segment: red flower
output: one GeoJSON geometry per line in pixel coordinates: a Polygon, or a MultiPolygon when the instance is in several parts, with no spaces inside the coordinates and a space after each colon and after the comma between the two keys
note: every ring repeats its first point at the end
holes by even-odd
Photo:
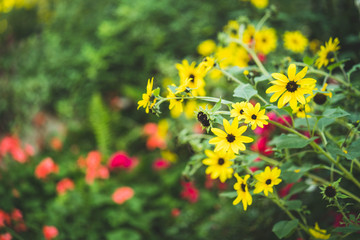
{"type": "Polygon", "coordinates": [[[158,171],[166,169],[170,167],[171,166],[170,162],[162,158],[159,158],[157,159],[153,162],[152,167],[155,171],[158,171]]]}
{"type": "Polygon", "coordinates": [[[287,115],[283,115],[281,119],[280,116],[277,121],[281,124],[285,126],[288,126],[288,124],[292,125],[292,121],[291,117],[287,115]]]}
{"type": "Polygon", "coordinates": [[[294,184],[295,183],[292,183],[288,184],[282,188],[278,191],[279,196],[282,198],[288,195],[291,189],[294,184]]]}
{"type": "Polygon", "coordinates": [[[6,225],[10,225],[11,223],[11,219],[9,215],[9,214],[4,211],[0,209],[0,228],[5,226],[6,225]]]}
{"type": "Polygon", "coordinates": [[[105,179],[109,178],[109,171],[107,167],[102,165],[101,162],[101,153],[97,151],[91,151],[90,153],[89,151],[87,158],[85,159],[84,160],[81,156],[78,160],[78,166],[86,168],[86,174],[85,179],[88,184],[92,184],[95,179],[98,178],[105,179]]]}
{"type": "Polygon", "coordinates": [[[181,197],[187,200],[192,203],[194,203],[198,201],[199,193],[198,189],[194,186],[193,182],[182,182],[183,189],[181,193],[181,197]]]}
{"type": "Polygon", "coordinates": [[[262,155],[266,155],[267,156],[272,154],[273,152],[270,146],[267,145],[268,141],[269,141],[267,137],[266,136],[262,136],[264,137],[260,137],[253,145],[252,143],[251,150],[253,151],[261,153],[262,155]]]}
{"type": "Polygon", "coordinates": [[[0,240],[12,240],[12,237],[10,233],[5,233],[0,235],[0,240]]]}
{"type": "Polygon", "coordinates": [[[23,217],[21,212],[20,210],[15,208],[12,212],[11,215],[12,220],[17,222],[19,221],[23,221],[23,217]]]}
{"type": "MultiPolygon", "coordinates": [[[[265,136],[270,136],[271,132],[275,129],[275,126],[273,124],[269,123],[268,125],[264,125],[264,127],[263,128],[259,128],[259,127],[254,130],[254,133],[258,135],[265,136]]],[[[275,113],[271,112],[266,115],[269,117],[269,120],[276,121],[277,121],[277,117],[275,113]]]]}
{"type": "Polygon", "coordinates": [[[130,170],[134,168],[138,163],[138,161],[136,158],[132,158],[128,156],[126,152],[120,151],[115,153],[110,157],[108,164],[110,169],[110,170],[119,169],[125,169],[130,170]]]}
{"type": "Polygon", "coordinates": [[[39,163],[35,170],[35,174],[37,178],[42,179],[46,178],[47,176],[48,175],[52,173],[58,173],[59,169],[58,165],[54,163],[54,161],[49,157],[47,158],[46,158],[39,163]]]}
{"type": "Polygon", "coordinates": [[[171,214],[174,218],[178,217],[181,213],[180,209],[176,208],[174,208],[171,210],[171,214]]]}
{"type": "Polygon", "coordinates": [[[68,190],[70,190],[74,189],[75,186],[73,181],[72,180],[68,178],[65,178],[61,180],[57,183],[56,189],[58,194],[61,195],[65,194],[68,190]]]}
{"type": "Polygon", "coordinates": [[[56,151],[60,151],[62,149],[62,145],[63,145],[61,140],[59,138],[55,137],[51,139],[50,144],[51,148],[56,151]]]}
{"type": "Polygon", "coordinates": [[[43,234],[46,240],[50,240],[58,236],[58,229],[54,226],[44,226],[43,229],[43,234]]]}
{"type": "Polygon", "coordinates": [[[113,201],[118,204],[122,204],[133,197],[134,195],[134,190],[130,187],[124,186],[126,187],[121,187],[116,189],[112,196],[113,201]]]}

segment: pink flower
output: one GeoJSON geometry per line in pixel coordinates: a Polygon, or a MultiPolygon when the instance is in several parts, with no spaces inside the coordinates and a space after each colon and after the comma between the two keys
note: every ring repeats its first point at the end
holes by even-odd
{"type": "Polygon", "coordinates": [[[11,221],[10,215],[4,211],[0,209],[0,228],[5,226],[6,225],[10,225],[11,221]]]}
{"type": "Polygon", "coordinates": [[[12,240],[12,237],[10,233],[5,233],[0,235],[0,240],[12,240]]]}
{"type": "Polygon", "coordinates": [[[144,126],[143,131],[145,135],[153,135],[157,134],[158,128],[157,129],[157,124],[155,123],[146,123],[144,126]]]}
{"type": "Polygon", "coordinates": [[[11,154],[13,159],[20,163],[25,163],[27,159],[27,156],[25,152],[19,147],[18,148],[14,148],[11,150],[11,154]]]}
{"type": "Polygon", "coordinates": [[[258,53],[257,55],[260,61],[263,63],[266,61],[266,55],[261,53],[258,53]]]}
{"type": "Polygon", "coordinates": [[[16,137],[11,136],[7,136],[3,138],[0,143],[0,152],[3,156],[7,154],[7,153],[12,151],[12,149],[18,148],[20,144],[19,141],[20,140],[16,137]]]}
{"type": "Polygon", "coordinates": [[[92,184],[95,179],[98,178],[105,179],[109,178],[109,171],[107,167],[102,165],[101,162],[101,153],[97,151],[92,151],[90,152],[89,152],[87,157],[84,161],[82,158],[79,158],[78,163],[81,166],[86,168],[86,174],[85,179],[88,184],[92,184]]]}
{"type": "Polygon", "coordinates": [[[124,186],[126,187],[121,187],[116,189],[112,196],[113,201],[118,204],[122,204],[133,197],[134,195],[134,190],[130,187],[124,186]]]}
{"type": "Polygon", "coordinates": [[[191,203],[194,203],[198,201],[199,193],[198,189],[194,186],[193,182],[182,182],[183,189],[181,193],[181,197],[187,200],[191,203]]]}
{"type": "Polygon", "coordinates": [[[29,156],[34,156],[35,154],[35,150],[33,146],[29,144],[25,144],[25,148],[24,149],[25,153],[29,156]]]}
{"type": "Polygon", "coordinates": [[[15,210],[14,208],[11,214],[11,217],[13,221],[17,222],[19,221],[23,221],[23,217],[21,212],[20,210],[15,208],[15,210]]]}
{"type": "Polygon", "coordinates": [[[202,127],[201,123],[198,122],[194,124],[193,128],[193,132],[197,134],[203,134],[205,131],[202,127]]]}
{"type": "Polygon", "coordinates": [[[105,166],[100,166],[102,167],[98,168],[97,173],[98,178],[104,179],[108,179],[109,177],[109,169],[105,166]]]}
{"type": "Polygon", "coordinates": [[[71,179],[67,178],[65,178],[61,180],[57,183],[56,189],[58,194],[61,195],[65,194],[68,190],[73,190],[75,187],[74,183],[71,179]]]}
{"type": "Polygon", "coordinates": [[[282,188],[278,191],[279,196],[282,198],[288,195],[291,189],[294,184],[295,183],[292,183],[288,184],[282,188]]]}
{"type": "Polygon", "coordinates": [[[268,141],[269,141],[267,137],[265,136],[261,137],[260,137],[255,143],[251,145],[251,150],[257,152],[258,152],[263,155],[265,155],[267,156],[272,154],[273,152],[270,146],[267,145],[268,141]]]}
{"type": "Polygon", "coordinates": [[[161,149],[165,149],[166,148],[166,144],[165,140],[157,135],[153,135],[149,137],[146,143],[146,145],[149,150],[153,150],[157,148],[161,149]]]}
{"type": "Polygon", "coordinates": [[[108,165],[109,165],[110,170],[119,169],[125,169],[130,170],[134,168],[138,163],[138,161],[136,158],[132,158],[127,155],[126,152],[120,151],[115,153],[110,157],[108,165]]]}
{"type": "Polygon", "coordinates": [[[54,226],[44,226],[43,229],[43,234],[46,240],[50,240],[58,236],[58,229],[54,226]]]}
{"type": "Polygon", "coordinates": [[[42,179],[46,178],[49,174],[54,173],[58,173],[59,169],[58,165],[54,163],[54,161],[49,157],[47,158],[46,158],[39,163],[35,170],[35,174],[37,178],[42,179]]]}
{"type": "Polygon", "coordinates": [[[291,117],[287,115],[283,115],[281,119],[280,116],[277,121],[281,124],[285,126],[288,126],[288,124],[292,125],[292,121],[291,117]]]}
{"type": "Polygon", "coordinates": [[[152,167],[155,171],[158,171],[166,169],[170,167],[171,166],[170,162],[162,158],[159,158],[157,159],[153,162],[152,167]]]}
{"type": "Polygon", "coordinates": [[[59,138],[55,137],[51,139],[50,144],[51,148],[56,151],[60,151],[62,149],[62,145],[63,145],[61,140],[59,138]]]}

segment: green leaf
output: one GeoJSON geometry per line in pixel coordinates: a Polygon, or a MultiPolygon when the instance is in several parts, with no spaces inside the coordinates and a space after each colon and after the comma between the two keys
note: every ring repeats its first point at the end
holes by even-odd
{"type": "Polygon", "coordinates": [[[281,134],[281,135],[274,138],[270,143],[271,145],[275,145],[277,149],[294,148],[302,148],[304,147],[319,137],[313,137],[309,139],[304,139],[294,134],[281,134]]]}
{"type": "Polygon", "coordinates": [[[232,96],[242,98],[248,101],[250,100],[250,98],[256,94],[257,94],[257,91],[249,84],[243,84],[239,86],[234,90],[234,95],[232,96]]]}
{"type": "Polygon", "coordinates": [[[330,118],[321,118],[318,122],[317,126],[318,126],[319,129],[323,131],[326,127],[332,124],[335,120],[330,118]]]}
{"type": "Polygon", "coordinates": [[[288,210],[292,210],[299,211],[301,210],[302,202],[301,200],[290,200],[292,201],[288,201],[287,200],[286,205],[288,208],[288,210]]]}
{"type": "Polygon", "coordinates": [[[337,232],[346,233],[356,232],[360,231],[360,226],[350,225],[346,227],[339,227],[334,229],[333,231],[337,232]]]}
{"type": "Polygon", "coordinates": [[[326,109],[324,113],[323,114],[324,117],[329,118],[337,118],[350,115],[350,114],[339,107],[335,108],[337,109],[326,109]]]}
{"type": "Polygon", "coordinates": [[[356,64],[347,72],[347,74],[348,78],[350,79],[350,75],[354,72],[360,70],[360,63],[356,64]]]}
{"type": "Polygon", "coordinates": [[[211,108],[211,112],[214,113],[220,109],[221,107],[221,97],[220,100],[211,108]]]}
{"type": "Polygon", "coordinates": [[[333,64],[328,66],[327,68],[330,72],[334,69],[342,65],[344,65],[342,64],[350,60],[349,58],[346,59],[342,60],[333,64]]]}
{"type": "Polygon", "coordinates": [[[160,92],[160,88],[159,87],[153,90],[153,92],[154,96],[159,97],[160,92]]]}
{"type": "Polygon", "coordinates": [[[360,157],[360,139],[357,139],[357,140],[353,142],[347,150],[348,152],[349,153],[345,154],[346,157],[352,160],[352,159],[360,157]]]}
{"type": "Polygon", "coordinates": [[[299,183],[295,183],[292,187],[289,193],[286,197],[289,198],[293,195],[303,191],[309,187],[306,183],[302,182],[297,182],[299,183]]]}
{"type": "Polygon", "coordinates": [[[271,77],[270,75],[262,75],[254,78],[255,83],[261,82],[272,78],[271,77]]]}
{"type": "Polygon", "coordinates": [[[117,240],[121,239],[134,240],[141,240],[142,238],[140,234],[133,230],[129,229],[119,229],[121,230],[117,230],[107,233],[106,235],[106,239],[109,240],[117,240]]]}
{"type": "Polygon", "coordinates": [[[293,231],[297,228],[299,221],[296,219],[289,221],[282,221],[278,222],[274,225],[272,230],[276,235],[279,239],[281,239],[285,237],[290,236],[293,231]]]}
{"type": "Polygon", "coordinates": [[[220,195],[220,197],[233,198],[237,197],[237,192],[236,191],[232,191],[230,192],[226,192],[220,193],[219,197],[220,195]]]}
{"type": "Polygon", "coordinates": [[[312,57],[306,56],[303,58],[303,62],[308,65],[311,66],[309,65],[313,65],[314,61],[315,61],[316,57],[310,58],[312,57]]]}

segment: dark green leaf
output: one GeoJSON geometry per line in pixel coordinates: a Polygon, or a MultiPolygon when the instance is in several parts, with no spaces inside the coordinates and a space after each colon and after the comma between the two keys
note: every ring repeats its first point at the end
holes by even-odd
{"type": "Polygon", "coordinates": [[[285,237],[290,236],[293,231],[295,230],[298,225],[298,222],[300,222],[296,219],[289,221],[281,221],[277,223],[274,225],[272,230],[276,235],[279,239],[281,239],[285,237]]]}
{"type": "Polygon", "coordinates": [[[106,238],[108,240],[117,240],[121,239],[134,240],[138,240],[142,239],[141,235],[135,231],[134,230],[126,229],[119,229],[121,230],[117,230],[107,233],[106,238]]]}
{"type": "Polygon", "coordinates": [[[249,84],[243,84],[239,86],[234,90],[234,95],[232,96],[242,98],[248,101],[250,100],[250,98],[256,94],[257,94],[257,91],[249,84]]]}
{"type": "Polygon", "coordinates": [[[351,59],[345,59],[343,60],[342,60],[333,64],[328,66],[327,68],[330,72],[331,71],[336,68],[342,65],[344,65],[342,64],[346,62],[351,59]]]}
{"type": "Polygon", "coordinates": [[[360,63],[356,64],[347,72],[347,74],[348,78],[350,79],[350,75],[354,72],[360,70],[360,63]]]}
{"type": "Polygon", "coordinates": [[[302,202],[301,200],[290,200],[292,201],[288,201],[287,200],[286,205],[288,208],[288,210],[293,210],[297,211],[301,210],[302,202]]]}
{"type": "Polygon", "coordinates": [[[215,104],[211,110],[211,112],[215,113],[217,111],[221,108],[221,97],[220,100],[215,104]]]}
{"type": "Polygon", "coordinates": [[[360,139],[357,139],[357,140],[353,142],[347,150],[348,152],[348,154],[345,154],[346,157],[350,159],[352,159],[360,157],[360,139]]]}
{"type": "Polygon", "coordinates": [[[350,225],[351,226],[343,227],[339,227],[334,229],[333,231],[337,232],[346,233],[356,232],[360,231],[360,226],[350,225]]]}
{"type": "Polygon", "coordinates": [[[299,137],[299,136],[292,134],[281,134],[281,135],[274,138],[270,143],[271,145],[275,145],[277,149],[292,148],[302,148],[309,144],[311,142],[318,138],[319,137],[313,137],[309,139],[304,139],[299,137]]]}
{"type": "Polygon", "coordinates": [[[324,117],[331,118],[337,118],[350,115],[350,114],[339,107],[335,108],[337,109],[326,109],[324,113],[323,114],[324,117]]]}
{"type": "Polygon", "coordinates": [[[303,191],[309,187],[306,183],[302,182],[297,182],[299,183],[295,183],[292,187],[289,193],[286,197],[289,198],[293,195],[299,193],[303,191]]]}
{"type": "Polygon", "coordinates": [[[271,77],[270,75],[262,75],[258,77],[255,77],[254,79],[255,83],[261,82],[272,78],[271,77]]]}
{"type": "Polygon", "coordinates": [[[317,126],[318,126],[319,129],[323,131],[326,127],[332,124],[335,120],[330,118],[321,118],[318,122],[317,126]]]}

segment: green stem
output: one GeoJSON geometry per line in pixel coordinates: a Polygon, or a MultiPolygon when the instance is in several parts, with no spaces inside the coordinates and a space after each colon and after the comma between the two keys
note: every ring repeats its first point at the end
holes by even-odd
{"type": "Polygon", "coordinates": [[[231,74],[219,67],[216,68],[219,70],[227,77],[240,85],[244,84],[238,79],[231,74]]]}
{"type": "Polygon", "coordinates": [[[349,224],[353,223],[351,221],[346,215],[343,210],[343,208],[340,204],[336,198],[335,199],[335,203],[343,217],[349,224]]]}
{"type": "Polygon", "coordinates": [[[269,10],[267,10],[265,14],[260,20],[256,26],[256,31],[259,31],[267,20],[271,17],[271,11],[269,10]]]}

